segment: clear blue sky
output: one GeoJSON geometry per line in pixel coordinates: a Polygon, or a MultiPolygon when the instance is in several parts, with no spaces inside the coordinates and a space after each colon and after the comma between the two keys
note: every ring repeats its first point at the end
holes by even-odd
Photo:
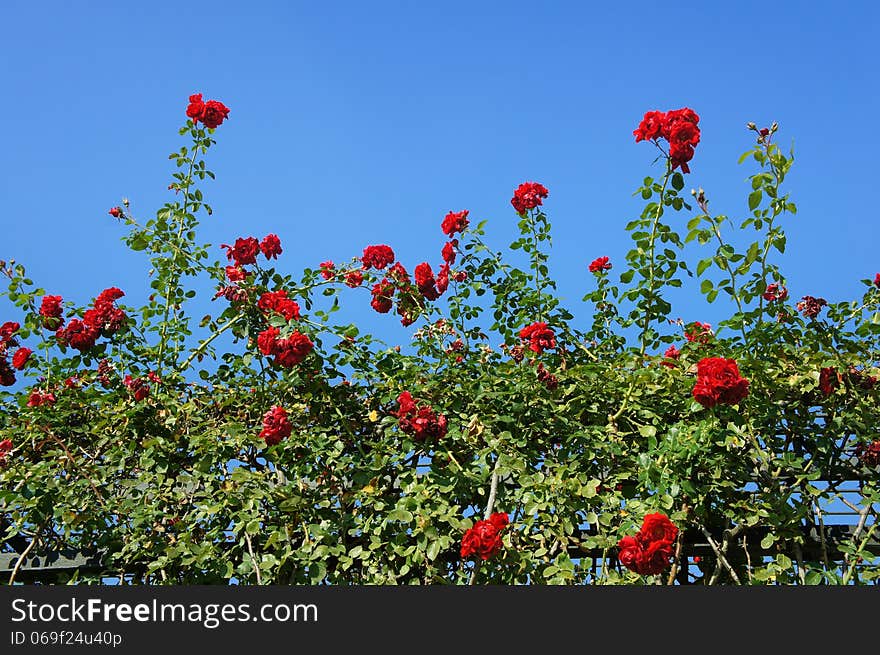
{"type": "MultiPolygon", "coordinates": [[[[124,230],[106,212],[127,195],[137,216],[148,217],[167,199],[172,166],[166,155],[185,143],[178,135],[189,93],[222,100],[232,110],[208,162],[218,179],[203,188],[216,213],[203,227],[202,238],[218,246],[240,236],[278,233],[286,250],[278,266],[294,274],[327,258],[344,262],[368,244],[389,243],[410,270],[420,261],[439,262],[440,221],[449,210],[469,209],[473,220],[488,218],[488,241],[499,248],[512,240],[516,219],[508,200],[520,181],[538,180],[551,190],[545,205],[555,228],[551,271],[582,326],[590,317],[580,298],[594,284],[586,264],[599,255],[610,255],[619,275],[630,240],[623,227],[642,207],[632,194],[645,175],[660,175],[651,145],[634,143],[632,132],[645,110],[691,107],[701,115],[702,136],[686,186],[706,188],[712,211],[745,217],[748,167],[736,160],[754,141],[744,124],[780,122],[779,143],[795,145],[796,161],[787,186],[801,211],[787,222],[788,252],[780,261],[794,298],[809,294],[837,301],[862,295],[860,281],[880,271],[878,220],[873,201],[878,146],[877,3],[746,2],[728,3],[451,2],[40,2],[6,0],[0,30],[3,146],[0,150],[0,258],[22,261],[37,283],[82,305],[107,285],[120,286],[135,306],[147,295],[146,258],[119,243],[124,230]]],[[[369,309],[367,295],[347,295],[365,328],[404,342],[409,331],[369,309]]],[[[716,323],[723,306],[705,307],[693,284],[674,308],[674,316],[716,323]]],[[[15,318],[3,304],[0,321],[15,318]]]]}

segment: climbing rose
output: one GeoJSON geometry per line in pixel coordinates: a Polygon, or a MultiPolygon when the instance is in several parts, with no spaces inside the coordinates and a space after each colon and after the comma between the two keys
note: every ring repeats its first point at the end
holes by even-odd
{"type": "Polygon", "coordinates": [[[396,259],[393,251],[388,245],[372,245],[366,247],[363,252],[362,259],[364,269],[368,269],[372,267],[380,270],[391,264],[396,259]]]}
{"type": "Polygon", "coordinates": [[[678,535],[678,528],[663,514],[656,513],[646,515],[643,519],[642,527],[635,536],[625,536],[618,543],[619,554],[618,559],[626,567],[641,575],[648,575],[659,574],[670,565],[673,554],[673,545],[678,535]]]}
{"type": "Polygon", "coordinates": [[[501,535],[502,530],[508,525],[508,516],[504,513],[494,513],[486,520],[477,521],[472,528],[468,529],[463,536],[460,552],[462,558],[477,556],[483,560],[487,560],[499,552],[503,545],[501,535]]]}
{"type": "Polygon", "coordinates": [[[874,285],[878,287],[880,287],[880,272],[878,272],[875,277],[874,281],[874,285]]]}
{"type": "Polygon", "coordinates": [[[451,237],[456,233],[464,232],[467,228],[469,224],[468,218],[469,210],[464,210],[459,212],[449,212],[442,221],[441,228],[444,234],[451,237]]]}
{"type": "Polygon", "coordinates": [[[536,322],[521,329],[519,336],[523,339],[529,341],[529,348],[540,355],[545,349],[552,349],[556,347],[555,335],[545,322],[536,322]]]}
{"type": "Polygon", "coordinates": [[[258,334],[257,341],[258,349],[263,355],[270,356],[275,354],[277,344],[277,340],[280,333],[278,328],[270,327],[258,334]]]}
{"type": "MultiPolygon", "coordinates": [[[[664,353],[664,357],[667,360],[675,360],[679,359],[681,353],[679,349],[677,349],[675,345],[671,345],[664,353]]],[[[674,361],[662,361],[661,364],[669,368],[674,368],[675,366],[674,361]]]]}
{"type": "Polygon", "coordinates": [[[227,249],[227,257],[230,261],[234,261],[235,265],[239,267],[256,263],[256,258],[260,251],[260,243],[255,237],[240,238],[236,239],[234,245],[221,244],[221,247],[227,249]]]}
{"type": "Polygon", "coordinates": [[[9,321],[0,325],[0,344],[10,344],[14,343],[13,335],[20,329],[20,323],[9,321]]]}
{"type": "Polygon", "coordinates": [[[589,267],[589,271],[593,272],[610,270],[612,266],[607,256],[603,256],[596,259],[590,263],[589,267]]]}
{"type": "Polygon", "coordinates": [[[749,381],[741,377],[735,360],[717,357],[702,358],[697,364],[697,379],[692,392],[694,398],[702,405],[706,407],[712,407],[717,404],[724,404],[737,405],[748,395],[749,381]]]}
{"type": "Polygon", "coordinates": [[[284,439],[290,436],[292,429],[286,410],[280,406],[273,406],[270,410],[265,413],[263,419],[262,430],[259,435],[270,446],[279,444],[284,439]]]}
{"type": "Polygon", "coordinates": [[[542,204],[542,200],[548,196],[549,192],[547,188],[540,184],[535,182],[524,182],[518,186],[514,193],[511,203],[519,215],[542,204]]]}
{"type": "Polygon", "coordinates": [[[14,354],[12,358],[12,366],[18,370],[22,370],[26,364],[32,352],[31,350],[25,347],[20,347],[14,354]]]}
{"type": "Polygon", "coordinates": [[[877,467],[880,463],[880,439],[874,439],[871,444],[866,445],[861,443],[856,446],[855,453],[861,464],[867,467],[872,468],[877,467]]]}
{"type": "Polygon", "coordinates": [[[150,389],[148,381],[143,378],[134,378],[130,375],[126,375],[123,381],[124,386],[127,387],[132,394],[135,400],[139,402],[149,395],[150,389]]]}
{"type": "Polygon", "coordinates": [[[269,234],[263,238],[259,245],[261,251],[267,260],[277,258],[282,252],[281,242],[278,236],[274,234],[269,234]]]}
{"type": "Polygon", "coordinates": [[[12,386],[15,382],[15,372],[9,365],[5,357],[0,357],[0,386],[12,386]]]}
{"type": "Polygon", "coordinates": [[[112,207],[108,212],[112,217],[118,218],[120,217],[122,213],[122,209],[120,207],[116,206],[117,207],[112,207]]]}
{"type": "Polygon", "coordinates": [[[246,279],[247,272],[241,268],[237,266],[230,266],[225,267],[226,276],[230,282],[237,282],[242,281],[246,279]]]}

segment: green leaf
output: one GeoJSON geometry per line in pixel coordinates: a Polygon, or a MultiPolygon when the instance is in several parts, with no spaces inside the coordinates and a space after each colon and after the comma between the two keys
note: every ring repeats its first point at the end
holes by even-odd
{"type": "Polygon", "coordinates": [[[698,263],[697,267],[696,272],[699,277],[703,272],[710,267],[713,261],[712,256],[707,258],[703,259],[698,263]]]}
{"type": "Polygon", "coordinates": [[[749,210],[753,210],[758,207],[762,199],[762,190],[758,189],[749,194],[748,201],[749,210]]]}
{"type": "Polygon", "coordinates": [[[681,173],[675,172],[671,179],[671,183],[674,189],[678,191],[682,190],[684,186],[684,179],[681,173]]]}

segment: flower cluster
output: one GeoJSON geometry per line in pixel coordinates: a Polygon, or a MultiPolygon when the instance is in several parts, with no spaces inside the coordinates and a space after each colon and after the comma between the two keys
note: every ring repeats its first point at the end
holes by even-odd
{"type": "Polygon", "coordinates": [[[320,263],[319,265],[321,277],[325,280],[329,280],[333,278],[335,274],[335,266],[333,261],[328,260],[320,263]]]}
{"type": "Polygon", "coordinates": [[[607,256],[603,256],[596,259],[589,264],[589,271],[593,273],[611,270],[612,266],[607,256]]]}
{"type": "Polygon", "coordinates": [[[828,304],[826,300],[820,297],[818,298],[812,296],[806,295],[796,305],[797,309],[802,312],[805,317],[810,318],[816,318],[820,312],[823,306],[828,304]]]}
{"type": "Polygon", "coordinates": [[[38,390],[32,390],[29,395],[27,403],[27,407],[51,406],[55,404],[56,400],[54,393],[48,392],[45,393],[38,390]]]}
{"type": "Polygon", "coordinates": [[[127,318],[126,313],[115,305],[115,301],[124,296],[124,292],[114,286],[101,292],[94,302],[93,307],[85,312],[82,319],[73,319],[64,327],[59,328],[55,333],[59,344],[72,347],[83,352],[92,348],[100,336],[109,337],[116,333],[125,325],[127,318]]]}
{"type": "Polygon", "coordinates": [[[274,357],[274,362],[284,368],[292,368],[298,364],[312,351],[314,346],[309,337],[295,330],[287,338],[281,338],[279,328],[269,327],[258,334],[257,341],[258,350],[264,355],[274,357]]]}
{"type": "Polygon", "coordinates": [[[0,386],[12,386],[16,381],[14,369],[22,370],[30,357],[31,351],[26,348],[18,348],[12,356],[12,366],[7,360],[10,351],[18,345],[15,335],[21,327],[19,323],[10,321],[0,325],[0,386]]]}
{"type": "Polygon", "coordinates": [[[196,123],[200,121],[207,127],[212,129],[218,127],[228,116],[230,110],[220,101],[213,100],[203,101],[202,94],[194,94],[189,97],[189,104],[186,110],[186,115],[196,123]]]}
{"type": "Polygon", "coordinates": [[[718,357],[702,358],[697,364],[697,379],[692,392],[694,399],[705,407],[712,407],[718,404],[738,405],[748,394],[749,380],[741,377],[735,360],[718,357]]]}
{"type": "Polygon", "coordinates": [[[521,329],[519,333],[520,338],[528,342],[529,349],[536,353],[540,354],[547,349],[552,349],[556,347],[556,342],[554,333],[545,322],[535,322],[521,329]]]}
{"type": "Polygon", "coordinates": [[[641,575],[650,575],[659,574],[670,565],[673,554],[673,546],[678,534],[678,529],[667,516],[661,513],[655,513],[644,516],[641,530],[634,536],[625,536],[618,543],[619,553],[618,558],[623,565],[641,575]]]}
{"type": "Polygon", "coordinates": [[[276,313],[281,315],[288,321],[300,319],[300,308],[298,304],[288,297],[286,290],[282,289],[277,291],[263,293],[258,300],[257,305],[264,313],[276,313]]]}
{"type": "Polygon", "coordinates": [[[692,110],[687,107],[666,112],[650,111],[646,113],[638,127],[633,133],[637,142],[644,140],[650,140],[656,143],[661,137],[669,143],[669,157],[673,171],[680,166],[683,173],[690,173],[688,162],[693,158],[694,149],[700,141],[699,116],[692,110]]]}
{"type": "Polygon", "coordinates": [[[664,366],[668,368],[676,368],[675,360],[679,359],[681,354],[680,350],[674,345],[670,345],[664,353],[664,360],[659,363],[664,366]]]}
{"type": "Polygon", "coordinates": [[[492,513],[488,519],[478,521],[463,534],[460,552],[461,558],[468,558],[476,556],[485,561],[499,552],[503,546],[501,534],[510,522],[507,513],[492,513]]]}
{"type": "Polygon", "coordinates": [[[398,398],[399,408],[397,414],[400,429],[405,433],[412,435],[415,440],[421,442],[428,439],[435,440],[442,439],[447,433],[447,418],[442,414],[438,414],[428,405],[417,405],[409,391],[403,391],[398,398]]]}
{"type": "Polygon", "coordinates": [[[523,214],[528,210],[533,209],[542,204],[542,200],[546,198],[549,194],[548,189],[539,183],[533,182],[524,182],[517,187],[511,200],[512,205],[518,214],[523,214]]]}
{"type": "Polygon", "coordinates": [[[292,429],[286,410],[280,406],[273,406],[270,410],[265,413],[263,417],[262,429],[258,436],[264,439],[268,446],[277,445],[284,439],[290,436],[292,429]]]}

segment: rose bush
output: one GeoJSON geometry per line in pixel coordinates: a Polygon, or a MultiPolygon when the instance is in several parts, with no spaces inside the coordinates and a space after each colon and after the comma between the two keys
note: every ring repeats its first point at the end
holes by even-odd
{"type": "MultiPolygon", "coordinates": [[[[150,300],[140,307],[126,305],[123,290],[109,286],[92,300],[55,295],[51,280],[37,285],[12,258],[0,263],[9,302],[0,311],[0,538],[7,553],[81,552],[99,558],[100,566],[57,581],[169,584],[440,584],[455,583],[542,584],[859,584],[877,581],[878,356],[880,277],[866,270],[861,298],[829,302],[786,278],[773,257],[785,249],[784,221],[797,210],[783,186],[793,160],[773,142],[778,126],[749,128],[755,141],[742,158],[753,166],[743,221],[709,213],[705,190],[682,194],[701,138],[698,115],[690,108],[646,114],[634,134],[660,150],[661,173],[638,187],[645,209],[624,227],[634,242],[624,261],[592,260],[584,301],[592,311],[592,323],[580,327],[556,294],[546,251],[552,243],[545,185],[531,181],[515,186],[508,216],[521,232],[509,248],[525,254],[526,269],[514,265],[484,241],[486,224],[462,210],[437,216],[436,240],[416,262],[400,262],[390,244],[369,245],[346,261],[296,262],[278,235],[241,236],[229,225],[229,246],[200,243],[197,225],[212,216],[201,183],[215,176],[204,163],[218,128],[230,128],[228,107],[195,93],[185,109],[187,144],[174,153],[173,199],[145,221],[125,201],[109,213],[129,228],[125,244],[151,260],[150,300]],[[707,302],[726,301],[730,316],[716,325],[674,318],[668,292],[695,279],[707,302]],[[340,304],[371,305],[375,321],[398,320],[412,331],[411,347],[387,347],[362,326],[333,320],[340,304]],[[842,533],[827,526],[827,508],[834,503],[852,508],[854,530],[842,533]],[[197,275],[214,281],[213,298],[200,298],[192,281],[197,275]],[[192,314],[198,302],[213,303],[210,315],[192,314]],[[297,278],[283,270],[294,265],[305,266],[297,278]]],[[[20,557],[7,579],[24,580],[20,557]]]]}

